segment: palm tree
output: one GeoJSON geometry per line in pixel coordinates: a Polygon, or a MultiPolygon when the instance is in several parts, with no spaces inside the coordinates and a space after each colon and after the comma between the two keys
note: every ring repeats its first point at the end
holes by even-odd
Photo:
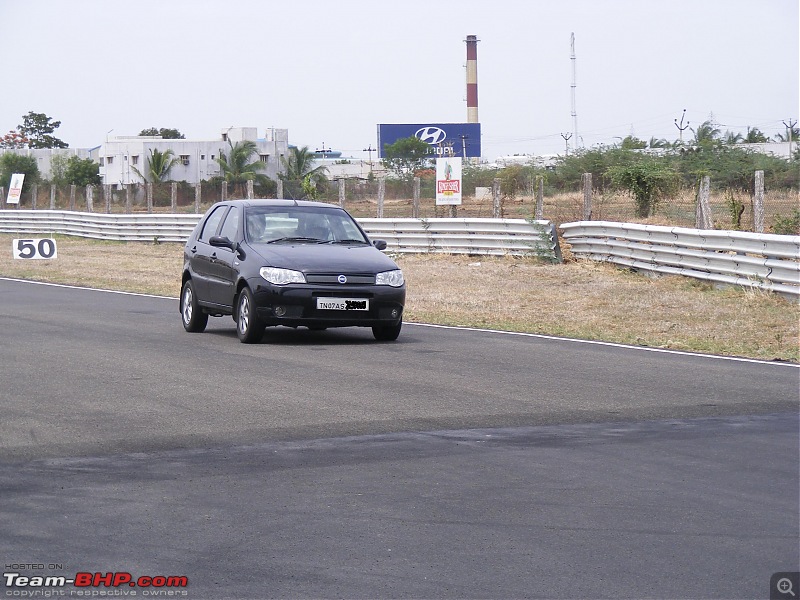
{"type": "Polygon", "coordinates": [[[775,136],[778,141],[782,142],[797,141],[800,137],[800,130],[796,127],[792,127],[791,132],[788,127],[786,130],[786,134],[778,134],[775,136]]]}
{"type": "Polygon", "coordinates": [[[167,178],[172,167],[178,163],[180,159],[176,157],[171,149],[162,152],[157,149],[150,149],[150,155],[147,160],[147,170],[144,174],[135,167],[130,167],[144,180],[153,183],[158,183],[163,181],[167,178]]]}
{"type": "Polygon", "coordinates": [[[666,139],[662,138],[658,139],[654,137],[651,137],[648,143],[649,148],[668,148],[670,144],[666,139]]]}
{"type": "Polygon", "coordinates": [[[316,167],[313,166],[314,157],[313,153],[309,150],[308,145],[301,148],[294,147],[290,148],[288,158],[282,157],[282,161],[287,173],[281,175],[281,178],[288,181],[300,181],[307,180],[315,185],[319,184],[323,184],[327,182],[327,167],[321,165],[316,167]]]}
{"type": "Polygon", "coordinates": [[[705,120],[696,130],[692,129],[695,136],[694,143],[699,146],[710,146],[717,143],[721,133],[720,129],[716,126],[712,120],[705,120]]]}
{"type": "Polygon", "coordinates": [[[746,143],[765,143],[770,140],[757,128],[752,128],[748,127],[747,134],[743,141],[746,143]]]}
{"type": "Polygon", "coordinates": [[[220,156],[216,160],[222,170],[224,181],[234,184],[234,195],[244,196],[243,186],[249,179],[261,184],[266,183],[269,178],[264,174],[257,172],[266,168],[266,164],[258,160],[250,162],[252,156],[257,153],[257,144],[251,140],[243,140],[233,144],[229,141],[230,151],[227,156],[220,150],[220,156]]]}
{"type": "Polygon", "coordinates": [[[725,145],[735,145],[740,143],[744,141],[744,138],[741,133],[735,133],[728,130],[725,135],[725,145]]]}

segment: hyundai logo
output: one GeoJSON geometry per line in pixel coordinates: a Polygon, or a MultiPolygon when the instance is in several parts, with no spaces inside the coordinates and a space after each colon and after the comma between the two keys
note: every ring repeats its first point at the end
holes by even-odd
{"type": "Polygon", "coordinates": [[[341,284],[345,284],[347,281],[347,277],[344,275],[339,275],[337,279],[337,281],[341,284]]]}
{"type": "Polygon", "coordinates": [[[431,145],[435,145],[440,143],[445,140],[447,136],[445,131],[437,127],[428,126],[421,128],[415,132],[415,137],[431,145]]]}

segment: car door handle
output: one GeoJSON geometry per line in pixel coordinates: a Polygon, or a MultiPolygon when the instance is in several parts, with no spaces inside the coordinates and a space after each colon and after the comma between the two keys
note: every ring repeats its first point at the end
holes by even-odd
{"type": "Polygon", "coordinates": [[[197,252],[197,247],[195,246],[191,248],[191,253],[193,253],[193,254],[197,252]]]}

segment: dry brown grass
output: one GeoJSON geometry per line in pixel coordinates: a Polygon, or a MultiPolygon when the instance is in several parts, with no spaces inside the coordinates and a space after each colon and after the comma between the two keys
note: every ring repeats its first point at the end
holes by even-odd
{"type": "MultiPolygon", "coordinates": [[[[531,259],[472,257],[444,255],[403,255],[396,257],[408,280],[406,321],[434,323],[536,333],[764,359],[800,361],[800,306],[771,293],[734,288],[717,289],[706,283],[682,277],[662,277],[654,279],[609,265],[586,261],[570,261],[561,265],[544,264],[531,259]]],[[[12,235],[0,235],[0,272],[2,276],[178,297],[183,245],[104,242],[58,237],[58,259],[50,261],[13,260],[11,252],[12,235]]]]}

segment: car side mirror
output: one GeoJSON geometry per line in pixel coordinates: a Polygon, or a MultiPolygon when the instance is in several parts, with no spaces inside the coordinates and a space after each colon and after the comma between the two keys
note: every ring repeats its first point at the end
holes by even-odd
{"type": "Polygon", "coordinates": [[[379,250],[384,251],[387,247],[387,242],[384,240],[373,240],[373,246],[379,250]]]}
{"type": "Polygon", "coordinates": [[[237,243],[232,241],[226,237],[218,236],[212,236],[209,240],[209,244],[214,247],[223,247],[228,248],[233,251],[237,249],[237,243]]]}

